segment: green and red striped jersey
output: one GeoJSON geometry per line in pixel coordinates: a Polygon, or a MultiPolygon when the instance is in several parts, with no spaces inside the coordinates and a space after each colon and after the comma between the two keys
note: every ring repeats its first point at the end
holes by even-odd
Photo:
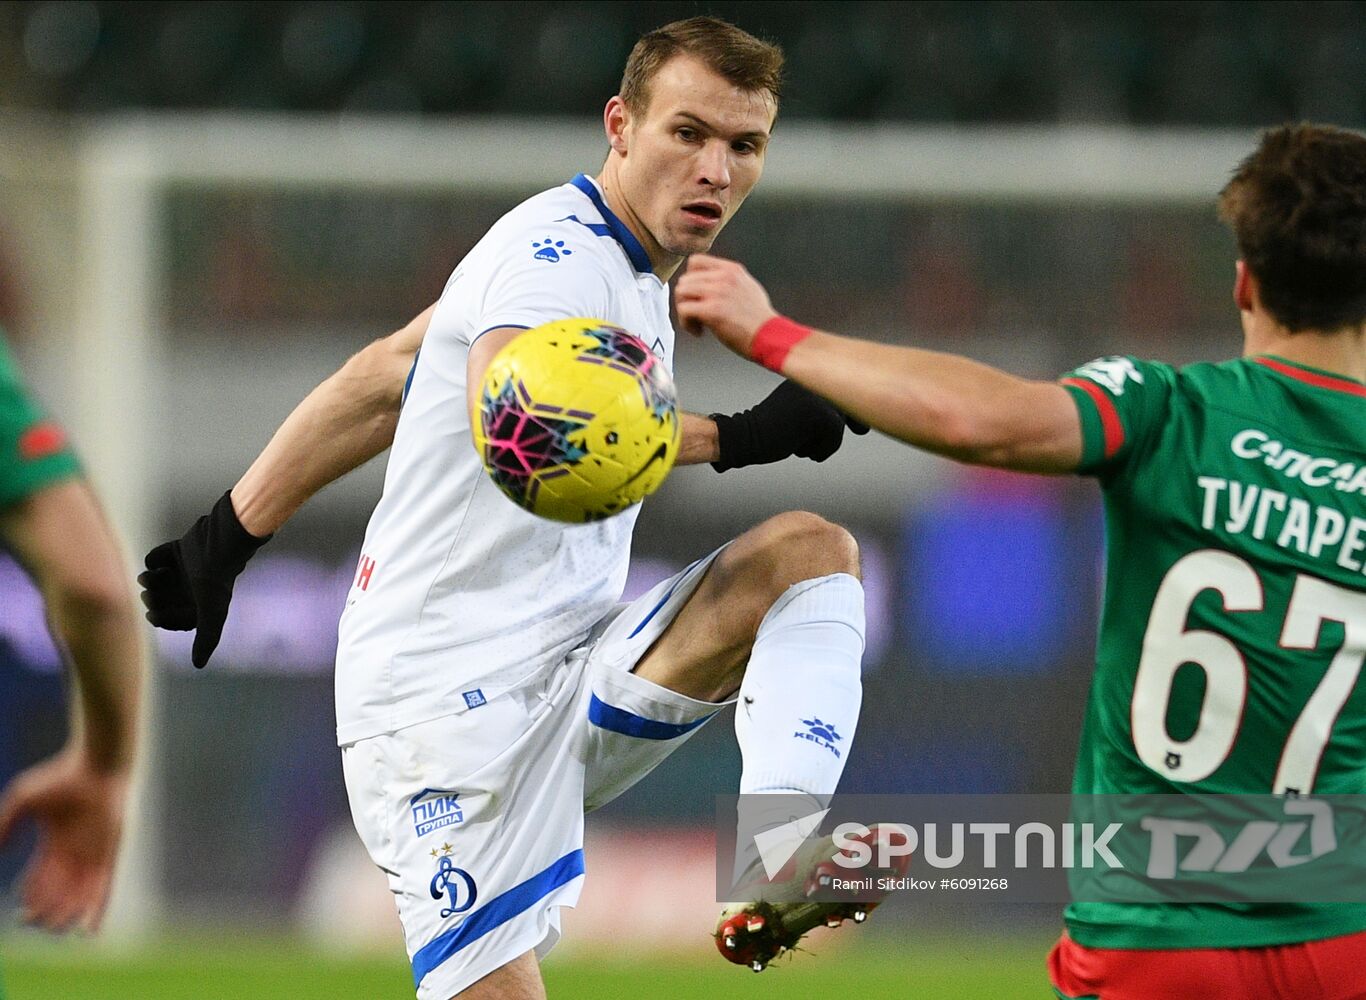
{"type": "MultiPolygon", "coordinates": [[[[1366,683],[1358,682],[1366,652],[1366,384],[1266,355],[1182,368],[1125,357],[1102,358],[1063,378],[1080,412],[1085,445],[1080,471],[1095,476],[1103,489],[1106,518],[1107,571],[1095,671],[1085,715],[1074,782],[1075,794],[1170,793],[1346,794],[1366,792],[1366,683]]],[[[1066,911],[1070,933],[1085,946],[1140,948],[1261,946],[1322,938],[1366,929],[1366,904],[1128,905],[1074,902],[1066,911]]]]}

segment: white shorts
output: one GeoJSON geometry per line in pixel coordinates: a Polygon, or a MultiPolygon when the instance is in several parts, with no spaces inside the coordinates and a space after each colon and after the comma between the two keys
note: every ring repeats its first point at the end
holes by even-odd
{"type": "Polygon", "coordinates": [[[386,873],[398,907],[420,1000],[447,1000],[530,949],[542,957],[559,938],[559,906],[575,906],[582,886],[584,813],[615,798],[663,761],[722,706],[675,693],[630,672],[677,615],[719,553],[715,552],[608,615],[569,656],[474,709],[343,746],[343,767],[354,823],[373,861],[386,873]]]}

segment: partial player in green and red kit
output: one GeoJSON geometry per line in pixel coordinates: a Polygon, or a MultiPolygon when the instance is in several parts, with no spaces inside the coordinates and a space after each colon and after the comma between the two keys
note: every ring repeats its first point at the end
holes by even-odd
{"type": "Polygon", "coordinates": [[[144,668],[138,616],[120,550],[60,426],[45,417],[26,392],[0,330],[0,543],[26,570],[41,593],[50,627],[70,666],[72,721],[66,746],[54,756],[21,773],[0,790],[0,845],[25,822],[37,828],[37,845],[19,884],[24,920],[49,930],[96,929],[105,911],[117,855],[134,752],[139,694],[144,668]]]}
{"type": "MultiPolygon", "coordinates": [[[[811,330],[775,314],[762,287],[734,262],[696,257],[677,289],[678,316],[693,331],[706,327],[731,348],[831,398],[841,409],[907,442],[962,461],[1028,471],[1093,474],[1105,493],[1108,569],[1095,675],[1085,717],[1074,786],[1076,793],[1163,793],[1322,794],[1366,792],[1366,684],[1359,680],[1366,654],[1366,137],[1328,127],[1296,126],[1269,131],[1220,195],[1220,210],[1239,242],[1234,298],[1241,313],[1245,350],[1238,360],[1182,368],[1119,356],[1091,362],[1056,383],[1023,380],[957,356],[870,343],[811,330]]],[[[1366,904],[1073,904],[1049,964],[1057,995],[1122,1000],[1366,997],[1366,904]]]]}
{"type": "MultiPolygon", "coordinates": [[[[1123,357],[1092,362],[1062,380],[1078,402],[1085,444],[1080,469],[1100,479],[1106,507],[1108,573],[1095,674],[1084,723],[1074,783],[1076,794],[1182,793],[1361,794],[1366,788],[1366,683],[1359,684],[1366,638],[1366,385],[1338,374],[1265,355],[1180,369],[1123,357]]],[[[1250,947],[1345,934],[1366,929],[1366,905],[1290,905],[1243,908],[1074,903],[1066,915],[1071,938],[1083,944],[1108,948],[1250,947]]]]}

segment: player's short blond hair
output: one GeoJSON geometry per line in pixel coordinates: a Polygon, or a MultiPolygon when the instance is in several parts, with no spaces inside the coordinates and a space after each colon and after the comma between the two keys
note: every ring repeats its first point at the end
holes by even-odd
{"type": "Polygon", "coordinates": [[[642,114],[648,109],[650,83],[665,64],[677,55],[688,55],[698,59],[715,72],[740,89],[747,91],[767,91],[776,106],[781,92],[784,54],[778,45],[762,40],[723,20],[707,16],[698,16],[670,23],[646,34],[634,46],[627,61],[619,93],[626,105],[635,113],[642,114]]]}

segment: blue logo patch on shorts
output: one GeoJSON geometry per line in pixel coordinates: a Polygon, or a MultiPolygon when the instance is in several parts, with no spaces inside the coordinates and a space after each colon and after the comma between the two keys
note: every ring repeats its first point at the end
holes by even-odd
{"type": "Polygon", "coordinates": [[[476,689],[462,693],[462,696],[468,709],[477,708],[487,703],[487,700],[483,694],[481,689],[476,689]]]}
{"type": "Polygon", "coordinates": [[[459,792],[445,790],[425,789],[410,800],[411,814],[416,835],[421,837],[443,828],[463,822],[463,811],[457,802],[459,792]]]}
{"type": "Polygon", "coordinates": [[[467,911],[473,907],[478,897],[477,887],[475,881],[468,871],[455,866],[450,855],[452,850],[451,845],[443,845],[436,875],[432,878],[429,888],[432,899],[449,902],[449,906],[443,908],[440,912],[441,918],[446,919],[467,911]]]}

